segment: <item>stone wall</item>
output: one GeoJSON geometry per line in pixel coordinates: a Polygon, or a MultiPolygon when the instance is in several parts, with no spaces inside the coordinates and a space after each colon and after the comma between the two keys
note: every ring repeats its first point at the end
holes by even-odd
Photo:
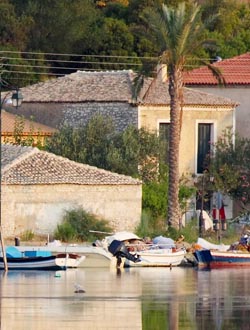
{"type": "Polygon", "coordinates": [[[85,125],[91,117],[97,114],[101,114],[105,117],[112,117],[116,130],[120,131],[124,130],[127,126],[132,125],[138,127],[138,119],[137,108],[125,102],[97,102],[75,103],[26,103],[24,102],[20,108],[16,109],[12,107],[8,107],[9,112],[22,115],[29,119],[32,117],[34,121],[44,124],[57,129],[65,123],[74,126],[85,125]]]}
{"type": "Polygon", "coordinates": [[[57,184],[59,185],[2,185],[2,226],[4,234],[7,237],[18,235],[28,230],[32,231],[37,234],[47,235],[53,233],[57,226],[61,221],[66,210],[82,207],[87,211],[108,220],[111,226],[117,231],[122,231],[124,230],[133,231],[140,222],[141,212],[141,200],[142,194],[141,189],[141,185],[112,185],[102,186],[57,184]]]}
{"type": "Polygon", "coordinates": [[[99,114],[105,117],[105,118],[109,117],[113,120],[115,127],[116,131],[122,131],[130,125],[138,126],[138,119],[137,112],[136,108],[128,104],[124,103],[101,103],[91,102],[77,105],[77,104],[65,106],[64,111],[64,123],[76,127],[80,125],[84,125],[94,116],[99,114]]]}

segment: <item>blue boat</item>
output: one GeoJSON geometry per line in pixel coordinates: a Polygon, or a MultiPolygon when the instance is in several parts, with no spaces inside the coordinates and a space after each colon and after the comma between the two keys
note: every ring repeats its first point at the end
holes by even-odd
{"type": "MultiPolygon", "coordinates": [[[[77,262],[78,256],[73,255],[69,254],[62,254],[52,255],[50,251],[41,251],[43,250],[35,251],[27,251],[21,252],[15,247],[10,246],[6,248],[6,256],[8,268],[10,270],[66,270],[72,260],[74,263],[77,262]]],[[[0,257],[0,269],[5,269],[4,261],[3,257],[0,257]]]]}

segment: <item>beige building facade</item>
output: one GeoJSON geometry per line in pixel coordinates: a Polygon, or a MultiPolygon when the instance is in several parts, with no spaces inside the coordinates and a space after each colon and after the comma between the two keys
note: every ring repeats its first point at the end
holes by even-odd
{"type": "MultiPolygon", "coordinates": [[[[198,146],[199,141],[198,134],[198,130],[199,124],[206,124],[211,125],[211,143],[215,143],[222,134],[224,130],[230,127],[235,128],[235,109],[231,106],[224,106],[223,104],[215,107],[203,106],[185,106],[183,110],[180,147],[180,162],[179,166],[180,170],[180,174],[193,175],[198,174],[197,168],[198,146]]],[[[150,130],[159,132],[160,124],[170,124],[170,111],[169,107],[143,106],[139,108],[140,127],[145,127],[150,130]]]]}

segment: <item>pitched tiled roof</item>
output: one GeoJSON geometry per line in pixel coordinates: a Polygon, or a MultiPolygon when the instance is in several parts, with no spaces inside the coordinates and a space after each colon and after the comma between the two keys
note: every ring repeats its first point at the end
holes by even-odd
{"type": "Polygon", "coordinates": [[[1,153],[1,161],[2,173],[6,167],[11,165],[16,159],[20,159],[24,157],[24,158],[28,155],[30,155],[37,150],[36,148],[28,147],[29,146],[12,145],[2,144],[1,147],[2,148],[1,153]]]}
{"type": "MultiPolygon", "coordinates": [[[[132,85],[134,74],[132,70],[122,71],[88,72],[79,71],[56,79],[52,79],[45,82],[25,87],[21,89],[24,97],[23,103],[30,102],[68,102],[72,103],[87,102],[132,102],[132,85]]],[[[140,94],[138,99],[140,104],[149,105],[169,105],[170,102],[167,83],[158,78],[153,82],[152,78],[145,79],[145,85],[140,94]]],[[[184,104],[189,105],[219,106],[232,105],[236,104],[233,100],[189,89],[185,89],[184,94],[184,104]]]]}
{"type": "MultiPolygon", "coordinates": [[[[57,130],[55,129],[50,127],[30,120],[24,119],[23,122],[24,125],[22,130],[23,134],[30,133],[44,135],[49,135],[55,132],[57,130]]],[[[2,118],[1,117],[2,123],[2,134],[12,133],[13,134],[15,126],[17,120],[17,116],[6,111],[2,110],[1,114],[2,118]]],[[[20,115],[19,118],[21,118],[20,115]]]]}
{"type": "MultiPolygon", "coordinates": [[[[225,80],[226,84],[231,85],[246,85],[250,86],[250,52],[245,54],[228,59],[216,62],[213,65],[221,70],[221,72],[225,80]]],[[[212,74],[207,67],[204,66],[185,73],[184,80],[186,85],[218,85],[216,78],[212,74]]]]}
{"type": "Polygon", "coordinates": [[[35,148],[18,146],[7,144],[2,144],[2,183],[9,184],[21,184],[25,185],[32,184],[68,184],[91,185],[138,185],[142,182],[131,177],[114,173],[91,166],[78,163],[56,155],[35,148]]]}
{"type": "Polygon", "coordinates": [[[131,77],[132,71],[128,70],[122,71],[114,71],[92,72],[79,71],[62,77],[50,79],[50,80],[29,86],[21,89],[23,96],[23,102],[60,102],[64,103],[68,102],[72,103],[87,102],[97,101],[95,102],[108,102],[112,101],[121,102],[130,102],[132,93],[131,90],[131,77]]]}

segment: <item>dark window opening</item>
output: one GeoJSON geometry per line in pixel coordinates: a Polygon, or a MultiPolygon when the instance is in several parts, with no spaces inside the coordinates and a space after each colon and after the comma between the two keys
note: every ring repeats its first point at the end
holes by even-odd
{"type": "Polygon", "coordinates": [[[209,160],[209,156],[211,149],[211,140],[212,128],[212,124],[199,124],[198,127],[198,145],[197,166],[197,173],[201,174],[202,173],[207,169],[209,160]]]}

